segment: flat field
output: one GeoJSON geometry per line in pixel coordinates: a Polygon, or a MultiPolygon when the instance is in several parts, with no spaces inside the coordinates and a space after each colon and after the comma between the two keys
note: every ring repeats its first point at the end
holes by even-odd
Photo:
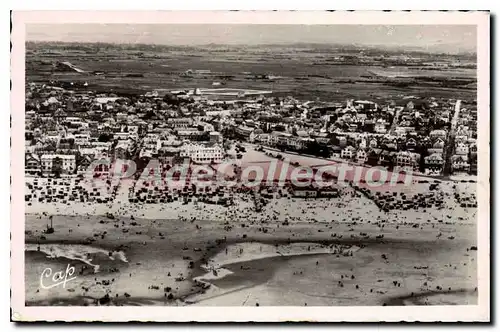
{"type": "Polygon", "coordinates": [[[268,90],[273,91],[276,96],[291,96],[303,100],[343,101],[347,98],[395,99],[407,95],[430,97],[456,98],[459,92],[461,99],[474,99],[476,92],[476,73],[474,69],[447,68],[422,68],[402,66],[388,67],[368,63],[346,64],[328,61],[337,54],[327,53],[323,50],[299,50],[282,48],[273,50],[259,49],[248,50],[227,48],[223,50],[206,48],[165,51],[162,47],[157,50],[150,48],[144,52],[119,46],[109,46],[96,50],[83,49],[77,45],[54,49],[50,44],[36,44],[28,46],[26,73],[29,82],[46,82],[50,80],[70,82],[87,82],[89,90],[120,93],[142,93],[157,89],[171,90],[200,88],[205,89],[212,88],[214,82],[221,83],[217,88],[268,90]],[[68,61],[87,73],[55,71],[53,65],[58,61],[68,61]],[[181,75],[189,70],[193,73],[187,76],[181,75]],[[93,73],[101,72],[100,76],[93,73]]]}

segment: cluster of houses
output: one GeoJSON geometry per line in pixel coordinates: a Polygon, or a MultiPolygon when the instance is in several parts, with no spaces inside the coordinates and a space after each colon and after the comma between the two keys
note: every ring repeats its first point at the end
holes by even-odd
{"type": "MultiPolygon", "coordinates": [[[[144,160],[151,158],[170,161],[172,157],[189,158],[197,163],[220,163],[226,156],[226,151],[223,147],[223,135],[214,128],[220,127],[220,123],[210,121],[210,117],[199,113],[193,114],[187,108],[174,106],[165,102],[156,95],[135,98],[118,97],[114,95],[100,95],[89,92],[79,92],[53,86],[30,83],[27,87],[26,102],[25,153],[25,173],[32,176],[57,177],[69,177],[87,172],[93,161],[98,160],[113,161],[118,159],[144,160]]],[[[94,171],[98,175],[109,174],[109,168],[104,161],[98,165],[94,171]]]]}
{"type": "Polygon", "coordinates": [[[477,106],[474,102],[469,108],[461,108],[459,111],[456,123],[456,129],[453,135],[454,139],[453,154],[451,157],[452,172],[468,172],[473,174],[477,174],[477,158],[478,160],[477,151],[477,106]]]}
{"type": "Polygon", "coordinates": [[[295,105],[290,112],[286,107],[275,113],[282,114],[281,121],[271,122],[268,115],[234,119],[236,123],[232,132],[235,137],[265,146],[349,161],[355,163],[392,168],[397,167],[432,175],[439,175],[443,173],[448,144],[454,144],[454,154],[450,155],[453,172],[476,173],[477,165],[468,160],[476,160],[477,116],[474,102],[458,113],[458,126],[456,130],[454,143],[450,142],[449,133],[454,114],[455,100],[440,100],[433,98],[426,100],[407,98],[381,106],[373,102],[348,100],[345,104],[339,103],[325,106],[303,105],[295,105]]]}
{"type": "MultiPolygon", "coordinates": [[[[26,85],[25,171],[28,176],[72,176],[86,172],[95,159],[113,161],[117,159],[144,160],[154,158],[171,162],[176,159],[188,158],[197,163],[220,163],[230,155],[228,140],[240,140],[268,147],[327,158],[348,160],[354,163],[393,167],[398,166],[430,174],[442,174],[445,158],[451,158],[453,172],[475,172],[477,168],[477,114],[474,103],[469,103],[460,111],[455,129],[453,155],[447,155],[454,104],[453,100],[407,98],[383,103],[360,100],[350,100],[342,103],[302,102],[290,97],[283,98],[262,96],[251,99],[219,100],[181,91],[161,96],[158,92],[143,95],[119,96],[112,94],[98,94],[88,90],[63,88],[54,85],[31,83],[26,85]]],[[[106,174],[110,169],[105,165],[100,165],[96,171],[106,174]]]]}

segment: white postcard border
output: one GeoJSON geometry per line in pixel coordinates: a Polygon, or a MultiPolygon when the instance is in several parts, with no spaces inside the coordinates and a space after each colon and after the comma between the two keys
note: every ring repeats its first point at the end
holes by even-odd
{"type": "Polygon", "coordinates": [[[149,11],[132,12],[90,11],[69,12],[59,11],[26,11],[13,13],[11,69],[12,88],[11,99],[12,103],[11,188],[11,243],[12,319],[18,321],[154,321],[243,322],[250,321],[259,322],[292,321],[326,322],[431,321],[488,321],[490,317],[490,166],[489,130],[490,122],[490,45],[489,12],[466,13],[462,12],[321,12],[315,11],[293,12],[217,12],[213,11],[195,12],[149,11]],[[208,23],[295,24],[382,24],[386,25],[409,24],[420,25],[464,24],[477,25],[478,87],[478,143],[479,147],[478,190],[479,218],[478,237],[478,306],[382,307],[188,307],[25,307],[24,262],[24,156],[25,46],[25,25],[29,23],[208,23]]]}

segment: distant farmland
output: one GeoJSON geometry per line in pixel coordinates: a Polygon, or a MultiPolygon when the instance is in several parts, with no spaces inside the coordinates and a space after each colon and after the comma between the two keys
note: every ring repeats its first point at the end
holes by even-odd
{"type": "Polygon", "coordinates": [[[321,52],[294,53],[286,50],[281,53],[263,52],[257,53],[239,51],[213,52],[207,50],[166,52],[149,50],[146,54],[124,50],[107,46],[105,54],[88,53],[68,47],[57,52],[46,52],[51,48],[47,45],[36,45],[36,50],[29,50],[26,57],[26,76],[28,81],[42,82],[55,81],[88,82],[88,89],[102,92],[125,93],[143,93],[154,90],[171,90],[203,88],[210,89],[215,82],[222,89],[244,89],[264,91],[272,91],[273,95],[282,96],[290,95],[300,99],[332,101],[341,101],[347,98],[367,98],[376,99],[397,98],[405,95],[430,96],[452,98],[474,99],[476,94],[476,84],[475,70],[463,69],[429,70],[397,66],[393,68],[367,64],[335,64],[324,61],[335,55],[321,52]],[[54,63],[67,61],[89,73],[63,72],[54,70],[54,63]],[[183,75],[189,70],[193,71],[194,75],[183,75]]]}
{"type": "Polygon", "coordinates": [[[461,69],[447,68],[438,68],[431,70],[427,68],[421,68],[409,67],[397,66],[399,67],[387,68],[379,68],[369,69],[368,72],[377,76],[384,77],[392,78],[401,77],[409,78],[416,77],[446,77],[467,78],[476,79],[476,70],[472,69],[467,69],[459,68],[461,69]]]}

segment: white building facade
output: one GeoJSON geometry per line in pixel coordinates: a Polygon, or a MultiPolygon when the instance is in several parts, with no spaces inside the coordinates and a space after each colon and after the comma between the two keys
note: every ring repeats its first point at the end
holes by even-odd
{"type": "Polygon", "coordinates": [[[41,169],[44,174],[53,174],[56,167],[60,167],[61,174],[71,174],[75,172],[76,166],[76,160],[75,155],[46,154],[41,156],[41,169]]]}
{"type": "Polygon", "coordinates": [[[182,146],[180,153],[180,157],[189,158],[193,161],[197,163],[221,163],[223,159],[225,154],[223,149],[220,145],[216,144],[207,146],[200,144],[189,143],[182,146]]]}

